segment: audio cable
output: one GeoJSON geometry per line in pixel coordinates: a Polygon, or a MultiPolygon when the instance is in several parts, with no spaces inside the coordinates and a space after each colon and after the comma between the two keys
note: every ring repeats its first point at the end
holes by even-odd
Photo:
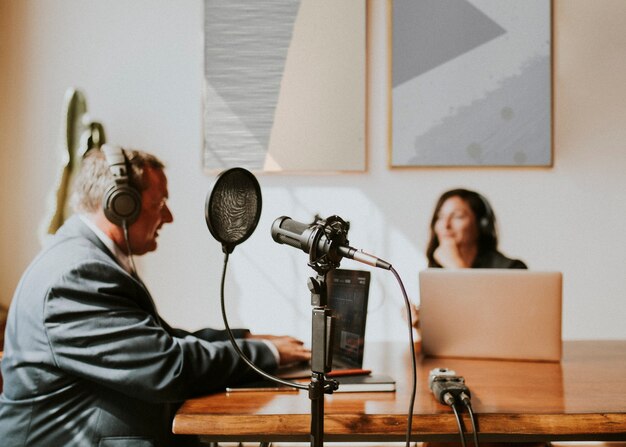
{"type": "Polygon", "coordinates": [[[412,430],[412,421],[414,405],[416,395],[417,381],[417,371],[413,332],[413,322],[412,322],[410,305],[407,293],[403,283],[397,271],[390,265],[389,269],[395,277],[401,290],[406,308],[407,320],[409,332],[409,337],[412,373],[412,386],[409,401],[409,407],[407,413],[407,427],[405,437],[405,443],[406,447],[409,447],[410,443],[410,438],[412,430]]]}
{"type": "Polygon", "coordinates": [[[471,394],[468,387],[465,384],[464,378],[456,375],[454,371],[443,368],[432,369],[429,375],[429,386],[434,396],[440,403],[450,406],[454,412],[461,440],[462,447],[466,447],[464,425],[457,406],[462,403],[467,409],[471,420],[473,436],[475,447],[479,447],[478,434],[478,425],[471,404],[471,394]]]}
{"type": "Polygon", "coordinates": [[[460,395],[461,400],[467,409],[469,414],[472,426],[474,442],[475,446],[479,447],[478,434],[478,426],[471,404],[471,397],[463,392],[460,395]]]}
{"type": "Polygon", "coordinates": [[[138,276],[136,267],[131,249],[130,242],[128,226],[127,221],[125,218],[123,221],[122,219],[122,225],[125,242],[127,248],[128,256],[131,265],[132,273],[134,276],[138,276]]]}
{"type": "Polygon", "coordinates": [[[444,396],[444,400],[452,409],[455,415],[456,420],[459,431],[461,443],[461,447],[466,447],[465,436],[464,426],[458,410],[456,404],[454,397],[453,398],[451,394],[447,393],[444,396]]]}

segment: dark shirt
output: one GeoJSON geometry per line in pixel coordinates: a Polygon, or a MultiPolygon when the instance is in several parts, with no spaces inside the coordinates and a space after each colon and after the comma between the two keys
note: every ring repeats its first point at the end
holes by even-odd
{"type": "Polygon", "coordinates": [[[487,268],[510,269],[526,269],[528,268],[523,261],[516,259],[511,259],[505,256],[501,253],[497,251],[489,251],[480,254],[476,257],[471,267],[472,268],[487,268]]]}

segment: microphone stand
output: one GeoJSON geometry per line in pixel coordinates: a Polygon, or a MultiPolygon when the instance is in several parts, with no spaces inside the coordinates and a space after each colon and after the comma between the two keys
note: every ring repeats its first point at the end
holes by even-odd
{"type": "MultiPolygon", "coordinates": [[[[309,278],[307,284],[311,294],[312,316],[311,381],[308,387],[309,395],[311,402],[311,426],[310,437],[311,447],[322,447],[324,434],[324,395],[333,393],[339,386],[336,380],[326,379],[325,374],[332,370],[332,352],[334,329],[334,321],[332,315],[332,311],[328,306],[326,276],[328,272],[339,266],[342,256],[337,248],[348,244],[347,237],[349,224],[337,216],[332,216],[325,220],[317,217],[315,223],[308,227],[307,235],[304,241],[298,239],[300,247],[309,254],[309,261],[308,265],[316,271],[317,275],[309,278]]],[[[277,241],[283,243],[282,239],[277,241]]]]}
{"type": "Polygon", "coordinates": [[[311,292],[312,318],[312,336],[311,381],[308,389],[311,402],[311,422],[310,443],[311,447],[323,447],[324,427],[324,394],[332,394],[338,387],[338,383],[333,380],[327,380],[324,374],[332,370],[332,352],[334,327],[331,309],[327,307],[328,302],[327,297],[326,277],[327,271],[322,272],[318,271],[318,275],[308,279],[308,287],[311,292]]]}
{"type": "Polygon", "coordinates": [[[346,238],[349,225],[337,216],[324,220],[319,220],[311,227],[312,231],[308,243],[309,261],[308,265],[316,271],[316,277],[310,277],[308,281],[308,287],[311,293],[312,317],[311,372],[311,381],[309,385],[309,397],[311,401],[311,430],[310,437],[311,447],[322,447],[324,435],[324,394],[332,394],[339,386],[335,380],[327,380],[324,374],[332,370],[332,351],[334,331],[334,322],[331,309],[327,307],[328,303],[326,277],[328,272],[339,266],[341,256],[334,247],[347,242],[346,238]]]}

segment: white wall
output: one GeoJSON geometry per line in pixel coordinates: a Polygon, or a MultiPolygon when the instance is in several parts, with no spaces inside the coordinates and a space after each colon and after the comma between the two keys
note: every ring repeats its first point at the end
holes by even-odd
{"type": "MultiPolygon", "coordinates": [[[[290,333],[309,339],[311,303],[305,280],[312,273],[302,252],[273,243],[268,233],[272,221],[281,214],[306,222],[317,212],[324,216],[337,214],[351,221],[350,243],[394,263],[412,297],[417,296],[417,271],[423,267],[428,222],[434,202],[441,192],[457,185],[476,189],[490,198],[500,221],[502,251],[525,260],[534,269],[557,269],[564,272],[564,338],[626,338],[626,290],[626,206],[624,202],[626,157],[626,86],[626,32],[621,24],[626,20],[626,3],[621,0],[555,0],[554,54],[555,166],[549,169],[435,169],[393,170],[387,169],[388,92],[386,0],[369,0],[369,170],[366,174],[305,176],[259,175],[265,205],[259,226],[252,238],[234,250],[229,266],[227,289],[228,311],[233,325],[245,325],[259,332],[290,333]]],[[[21,273],[40,247],[36,235],[48,193],[55,180],[63,95],[69,85],[85,90],[91,115],[104,123],[109,142],[151,150],[168,163],[171,203],[176,222],[162,231],[159,250],[139,260],[140,270],[164,316],[173,324],[193,329],[206,325],[221,326],[218,295],[222,263],[221,247],[211,238],[204,221],[204,199],[215,179],[201,170],[202,118],[202,0],[111,0],[104,2],[78,0],[0,0],[0,225],[0,302],[8,303],[21,273]]],[[[369,338],[400,339],[405,336],[400,291],[389,273],[376,270],[368,332],[369,338]]],[[[361,268],[349,260],[342,267],[361,268]]]]}

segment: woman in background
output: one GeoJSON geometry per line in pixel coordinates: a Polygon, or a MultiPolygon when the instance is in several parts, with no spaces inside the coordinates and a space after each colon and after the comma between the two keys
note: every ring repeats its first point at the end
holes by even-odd
{"type": "Polygon", "coordinates": [[[427,250],[428,267],[457,268],[511,268],[526,269],[526,265],[520,260],[508,258],[498,251],[497,246],[498,242],[495,215],[487,200],[479,193],[465,189],[453,189],[442,194],[437,203],[430,223],[431,235],[427,250]]]}
{"type": "MultiPolygon", "coordinates": [[[[426,253],[429,268],[488,268],[511,269],[527,269],[526,264],[522,260],[508,258],[498,250],[498,241],[495,215],[487,199],[477,192],[460,188],[447,191],[441,195],[437,202],[430,224],[431,233],[426,253]]],[[[419,308],[412,304],[411,309],[412,322],[414,327],[419,328],[419,308]]]]}

